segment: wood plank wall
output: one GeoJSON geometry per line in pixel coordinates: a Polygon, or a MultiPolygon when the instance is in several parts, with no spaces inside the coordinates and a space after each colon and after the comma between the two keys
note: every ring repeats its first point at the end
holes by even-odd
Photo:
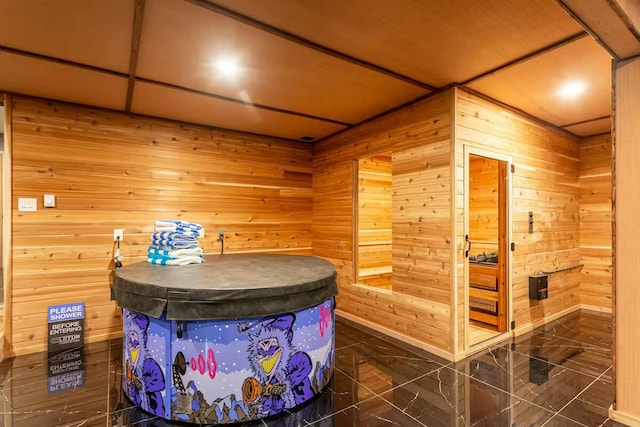
{"type": "Polygon", "coordinates": [[[392,160],[391,153],[389,152],[358,159],[358,283],[391,290],[392,262],[392,160]]]}
{"type": "Polygon", "coordinates": [[[456,249],[457,281],[459,306],[458,313],[458,351],[462,351],[464,340],[464,280],[463,257],[464,238],[462,231],[464,200],[463,169],[464,165],[463,148],[465,144],[512,157],[516,172],[512,174],[512,201],[511,206],[512,238],[517,246],[512,254],[512,271],[510,289],[513,294],[513,311],[517,329],[569,311],[580,304],[579,289],[580,271],[576,269],[549,276],[549,299],[540,302],[528,300],[528,276],[537,273],[542,269],[548,270],[578,264],[580,260],[579,197],[579,157],[578,140],[569,134],[533,121],[457,87],[456,128],[456,221],[456,249]],[[528,211],[534,211],[534,233],[528,233],[528,211]]]}
{"type": "Polygon", "coordinates": [[[410,338],[447,353],[452,352],[451,285],[451,186],[452,178],[450,165],[452,92],[448,91],[373,120],[314,145],[314,160],[313,253],[331,261],[337,266],[340,293],[337,300],[337,308],[347,314],[386,328],[397,334],[410,338]],[[353,251],[356,244],[353,231],[354,191],[353,160],[388,151],[393,152],[393,210],[393,292],[382,291],[366,286],[354,285],[353,251]],[[411,294],[396,291],[396,284],[402,282],[413,289],[411,294]],[[403,210],[403,217],[397,216],[397,210],[403,210]]]}
{"type": "Polygon", "coordinates": [[[640,359],[640,340],[638,340],[638,325],[640,321],[640,287],[637,282],[640,275],[640,228],[637,221],[640,210],[640,193],[637,186],[640,181],[640,120],[640,58],[634,58],[627,61],[614,62],[614,113],[613,136],[613,200],[613,263],[614,267],[613,294],[614,350],[614,418],[630,425],[640,425],[640,367],[638,363],[640,359]]]}
{"type": "Polygon", "coordinates": [[[451,295],[451,203],[450,141],[441,141],[436,143],[396,152],[393,158],[393,291],[416,298],[422,298],[439,303],[449,302],[451,295]]]}
{"type": "Polygon", "coordinates": [[[498,214],[499,210],[498,173],[498,161],[478,156],[471,156],[469,163],[469,235],[472,245],[470,255],[480,255],[484,253],[488,254],[498,252],[499,228],[499,219],[498,214]]]}
{"type": "Polygon", "coordinates": [[[312,184],[311,150],[309,145],[225,131],[28,98],[14,97],[13,102],[13,231],[13,285],[11,297],[13,306],[13,350],[18,354],[44,350],[46,346],[46,311],[48,305],[79,301],[86,302],[86,340],[93,341],[121,334],[121,312],[109,298],[109,277],[113,252],[113,228],[123,228],[124,236],[121,252],[125,264],[144,260],[155,219],[177,218],[202,223],[207,232],[200,244],[208,254],[219,254],[218,231],[225,231],[225,253],[259,251],[304,254],[311,254],[312,184]],[[38,212],[17,212],[17,197],[38,197],[38,212]],[[56,195],[56,208],[43,209],[43,194],[56,195]]]}
{"type": "Polygon", "coordinates": [[[612,226],[611,191],[611,135],[607,134],[583,139],[580,143],[580,244],[581,263],[585,265],[581,271],[580,283],[581,299],[581,304],[608,311],[612,310],[612,226]]]}

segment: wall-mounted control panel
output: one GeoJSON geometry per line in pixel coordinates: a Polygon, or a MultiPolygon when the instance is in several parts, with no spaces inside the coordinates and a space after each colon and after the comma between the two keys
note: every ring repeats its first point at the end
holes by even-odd
{"type": "Polygon", "coordinates": [[[529,299],[534,300],[543,300],[548,298],[548,275],[535,275],[533,276],[529,276],[529,299]]]}

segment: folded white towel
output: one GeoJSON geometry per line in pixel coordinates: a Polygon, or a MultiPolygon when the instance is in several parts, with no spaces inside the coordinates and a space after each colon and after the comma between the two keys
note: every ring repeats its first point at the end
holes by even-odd
{"type": "Polygon", "coordinates": [[[199,256],[203,254],[202,248],[198,247],[183,249],[171,249],[168,247],[162,246],[150,245],[148,249],[148,254],[152,255],[156,255],[175,258],[179,257],[188,256],[199,256]]]}
{"type": "Polygon", "coordinates": [[[191,257],[182,257],[174,259],[168,259],[150,258],[152,257],[147,258],[147,262],[152,264],[165,265],[179,265],[198,264],[203,263],[204,259],[197,256],[193,256],[191,257]]]}
{"type": "Polygon", "coordinates": [[[203,235],[205,231],[201,228],[199,229],[189,228],[185,228],[178,226],[154,226],[154,234],[163,233],[174,233],[185,236],[199,237],[203,235]]]}
{"type": "Polygon", "coordinates": [[[198,247],[198,242],[194,240],[195,241],[177,240],[161,240],[153,239],[151,245],[156,246],[164,246],[169,248],[173,250],[178,249],[187,249],[194,248],[198,247]]]}

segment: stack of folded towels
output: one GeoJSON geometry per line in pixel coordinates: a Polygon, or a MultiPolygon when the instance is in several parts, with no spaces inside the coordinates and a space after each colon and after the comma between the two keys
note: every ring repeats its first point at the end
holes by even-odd
{"type": "Polygon", "coordinates": [[[203,235],[203,228],[200,224],[178,220],[160,220],[155,222],[154,232],[152,236],[152,243],[149,245],[147,261],[152,264],[171,265],[184,265],[198,263],[204,262],[202,248],[199,247],[199,242],[195,239],[203,235]]]}

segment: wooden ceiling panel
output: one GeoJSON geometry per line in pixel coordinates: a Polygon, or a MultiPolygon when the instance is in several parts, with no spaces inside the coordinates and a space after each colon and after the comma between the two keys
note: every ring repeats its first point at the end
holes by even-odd
{"type": "Polygon", "coordinates": [[[599,120],[596,120],[578,124],[571,126],[563,127],[568,131],[572,133],[581,137],[585,137],[589,136],[602,134],[607,133],[611,133],[612,129],[612,125],[611,118],[607,117],[599,120]]]}
{"type": "MultiPolygon", "coordinates": [[[[640,41],[629,31],[625,22],[612,9],[610,0],[558,0],[568,9],[582,21],[583,21],[592,33],[597,34],[604,46],[619,58],[627,58],[640,54],[640,41]]],[[[638,8],[630,3],[631,11],[637,19],[638,8]]]]}
{"type": "Polygon", "coordinates": [[[488,0],[480,1],[458,0],[437,1],[425,0],[399,0],[391,2],[387,0],[354,1],[334,0],[281,0],[269,2],[268,7],[257,7],[256,0],[208,0],[216,4],[341,52],[386,68],[434,86],[440,87],[453,82],[462,82],[546,46],[550,45],[584,30],[553,0],[488,0]]]}
{"type": "Polygon", "coordinates": [[[346,128],[337,124],[261,109],[177,89],[144,82],[136,82],[134,90],[132,105],[132,112],[217,127],[297,140],[305,135],[317,139],[346,128]]]}
{"type": "Polygon", "coordinates": [[[468,87],[521,110],[550,123],[560,126],[609,115],[611,111],[611,57],[590,37],[586,37],[485,77],[469,84],[468,87]],[[557,93],[562,85],[570,81],[583,81],[586,85],[586,92],[574,100],[564,100],[557,93]]]}
{"type": "Polygon", "coordinates": [[[89,105],[122,110],[124,107],[127,88],[127,79],[113,74],[105,73],[15,54],[0,51],[0,91],[5,91],[89,105]]]}
{"type": "Polygon", "coordinates": [[[155,0],[146,4],[137,71],[138,76],[253,103],[349,123],[355,123],[414,99],[429,92],[422,88],[300,45],[257,29],[190,3],[171,0],[155,0]],[[216,74],[213,64],[216,59],[225,56],[238,57],[243,71],[235,81],[226,80],[216,74]]]}
{"type": "Polygon", "coordinates": [[[16,49],[67,60],[119,72],[128,72],[131,47],[131,36],[133,29],[134,0],[66,0],[62,1],[38,0],[24,0],[18,1],[0,0],[0,45],[16,49]]]}
{"type": "MultiPolygon", "coordinates": [[[[127,81],[131,58],[138,58],[132,69],[136,75],[133,109],[144,114],[295,139],[305,136],[322,137],[427,94],[432,89],[477,78],[466,86],[582,136],[607,127],[606,121],[571,125],[610,114],[610,57],[588,36],[576,41],[583,30],[558,3],[581,11],[589,5],[606,5],[608,0],[487,0],[481,1],[381,0],[280,0],[267,3],[247,0],[0,0],[0,90],[122,110],[128,108],[127,81]],[[591,86],[586,96],[577,102],[561,102],[553,95],[560,83],[570,77],[583,77],[591,86]],[[222,54],[239,58],[242,71],[237,79],[230,81],[216,74],[212,62],[222,54]],[[136,5],[144,4],[143,12],[134,23],[136,5]]],[[[612,8],[604,8],[601,19],[594,24],[607,37],[612,8]]],[[[627,42],[615,39],[616,46],[627,42]]]]}
{"type": "Polygon", "coordinates": [[[12,48],[120,72],[128,72],[129,66],[135,0],[65,0],[61,1],[41,0],[0,0],[0,45],[12,48]]]}

